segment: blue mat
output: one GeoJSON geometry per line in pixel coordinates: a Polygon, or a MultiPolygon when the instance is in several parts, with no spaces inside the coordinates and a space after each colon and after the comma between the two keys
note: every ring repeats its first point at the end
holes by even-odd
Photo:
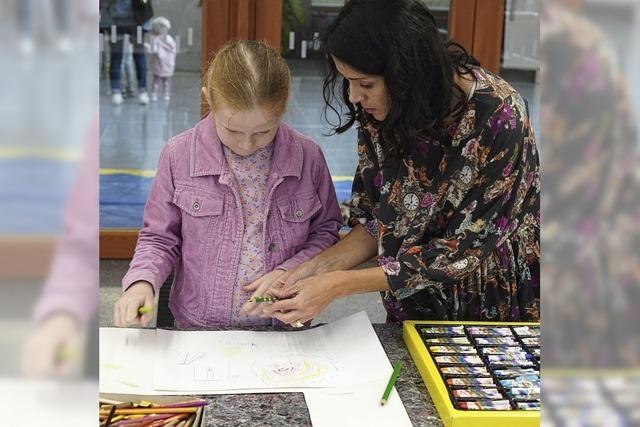
{"type": "MultiPolygon", "coordinates": [[[[153,178],[149,178],[126,174],[100,175],[100,228],[140,228],[142,224],[142,214],[146,200],[153,178]]],[[[352,180],[342,180],[333,182],[339,202],[344,202],[350,200],[352,180]]]]}
{"type": "Polygon", "coordinates": [[[33,158],[5,158],[0,160],[0,235],[30,235],[57,234],[62,231],[64,210],[70,187],[75,175],[77,162],[33,158]]]}

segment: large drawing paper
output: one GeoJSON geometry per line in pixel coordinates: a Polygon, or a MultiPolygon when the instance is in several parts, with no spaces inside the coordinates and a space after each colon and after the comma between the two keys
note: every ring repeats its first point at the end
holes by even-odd
{"type": "Polygon", "coordinates": [[[279,332],[229,331],[178,331],[158,330],[157,335],[154,372],[154,386],[155,390],[200,392],[228,390],[297,389],[344,386],[388,377],[391,371],[388,359],[365,313],[360,312],[333,323],[304,331],[279,332]]]}

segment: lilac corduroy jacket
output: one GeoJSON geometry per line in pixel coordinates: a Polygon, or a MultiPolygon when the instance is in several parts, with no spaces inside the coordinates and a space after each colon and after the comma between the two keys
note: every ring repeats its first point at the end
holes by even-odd
{"type": "MultiPolygon", "coordinates": [[[[144,211],[143,227],[140,231],[133,259],[122,283],[124,291],[135,282],[142,280],[150,282],[157,293],[175,265],[175,274],[170,296],[169,306],[179,325],[190,326],[227,325],[231,320],[232,296],[240,255],[244,227],[240,194],[232,172],[228,167],[212,116],[209,115],[190,129],[172,138],[162,150],[156,175],[144,211]]],[[[263,254],[265,273],[277,268],[288,270],[309,259],[337,241],[342,219],[333,184],[322,151],[313,141],[282,122],[276,134],[271,170],[268,177],[265,205],[267,210],[263,227],[263,254]]]]}

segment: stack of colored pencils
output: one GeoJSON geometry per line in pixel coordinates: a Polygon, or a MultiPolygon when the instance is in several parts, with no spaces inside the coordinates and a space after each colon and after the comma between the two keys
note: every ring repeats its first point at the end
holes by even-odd
{"type": "Polygon", "coordinates": [[[203,408],[206,404],[206,400],[195,399],[168,403],[155,403],[150,401],[128,402],[118,401],[110,399],[100,398],[100,407],[99,414],[101,427],[196,427],[196,421],[201,420],[203,408]]]}

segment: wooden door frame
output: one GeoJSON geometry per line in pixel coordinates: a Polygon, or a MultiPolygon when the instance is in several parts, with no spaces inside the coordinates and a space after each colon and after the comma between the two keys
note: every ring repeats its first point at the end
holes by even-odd
{"type": "Polygon", "coordinates": [[[449,37],[462,45],[488,70],[498,74],[501,61],[504,26],[504,0],[451,0],[449,16],[449,37]]]}

